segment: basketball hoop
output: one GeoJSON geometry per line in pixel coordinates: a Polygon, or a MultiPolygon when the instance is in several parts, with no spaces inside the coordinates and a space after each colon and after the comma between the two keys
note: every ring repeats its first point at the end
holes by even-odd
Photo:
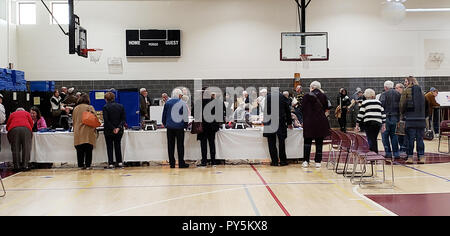
{"type": "Polygon", "coordinates": [[[302,63],[303,69],[309,69],[309,67],[311,59],[310,57],[313,55],[310,54],[301,54],[300,57],[300,59],[302,63]]]}
{"type": "Polygon", "coordinates": [[[98,63],[102,54],[103,50],[104,49],[100,49],[96,48],[98,49],[83,49],[81,50],[83,54],[87,55],[89,52],[89,57],[91,62],[98,63]]]}

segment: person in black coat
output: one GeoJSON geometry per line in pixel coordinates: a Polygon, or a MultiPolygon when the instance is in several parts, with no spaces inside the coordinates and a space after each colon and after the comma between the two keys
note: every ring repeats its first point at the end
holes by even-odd
{"type": "Polygon", "coordinates": [[[304,95],[302,102],[303,117],[304,155],[303,167],[307,167],[309,166],[312,141],[315,140],[316,149],[316,153],[315,158],[316,168],[320,168],[322,159],[323,142],[324,138],[330,135],[330,126],[327,118],[325,114],[328,108],[328,100],[326,95],[320,91],[321,87],[321,83],[315,81],[310,84],[310,93],[304,95]]]}
{"type": "Polygon", "coordinates": [[[108,168],[114,168],[113,148],[115,150],[116,160],[118,167],[123,168],[121,146],[121,141],[123,136],[124,130],[124,126],[126,122],[125,110],[122,104],[115,103],[115,97],[114,93],[109,92],[105,94],[106,105],[103,108],[104,130],[105,139],[107,148],[108,160],[108,168]]]}
{"type": "Polygon", "coordinates": [[[346,132],[347,122],[347,114],[348,108],[351,104],[351,101],[347,93],[347,91],[345,88],[341,88],[338,96],[337,97],[337,106],[339,106],[341,110],[341,116],[338,120],[340,126],[340,130],[343,132],[346,132]]]}
{"type": "Polygon", "coordinates": [[[293,129],[292,123],[292,119],[290,109],[290,105],[289,100],[280,93],[272,92],[265,99],[264,123],[264,132],[263,136],[268,139],[268,145],[271,158],[271,166],[283,166],[288,165],[285,145],[285,141],[287,137],[287,129],[293,129]],[[272,109],[276,110],[277,108],[272,107],[272,101],[275,97],[278,101],[276,104],[278,105],[278,114],[273,114],[272,109]],[[276,141],[278,136],[279,144],[279,150],[277,150],[276,141]]]}
{"type": "Polygon", "coordinates": [[[211,165],[217,165],[218,163],[215,158],[216,153],[215,142],[215,137],[220,128],[220,124],[224,122],[225,120],[224,112],[226,109],[222,99],[216,99],[214,94],[212,94],[204,88],[202,93],[202,126],[203,132],[197,135],[197,140],[199,140],[201,144],[201,148],[202,158],[200,166],[207,166],[207,147],[209,143],[211,161],[211,165]],[[209,111],[205,112],[205,107],[213,106],[211,112],[212,117],[205,119],[205,115],[209,115],[209,111]],[[216,107],[222,107],[222,111],[216,111],[216,107]],[[215,117],[216,114],[221,114],[220,118],[215,117]]]}

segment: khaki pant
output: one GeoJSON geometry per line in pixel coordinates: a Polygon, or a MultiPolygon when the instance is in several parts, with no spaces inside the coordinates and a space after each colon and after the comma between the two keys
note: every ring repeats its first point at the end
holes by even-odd
{"type": "Polygon", "coordinates": [[[32,141],[32,132],[28,128],[24,127],[16,127],[8,132],[8,139],[10,143],[13,157],[14,169],[24,168],[28,168],[29,166],[31,149],[32,141]]]}

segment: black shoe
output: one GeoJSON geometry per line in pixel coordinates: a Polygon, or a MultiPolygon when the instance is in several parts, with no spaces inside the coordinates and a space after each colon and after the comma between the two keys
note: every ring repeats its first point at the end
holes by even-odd
{"type": "Polygon", "coordinates": [[[21,169],[23,170],[21,171],[26,172],[31,171],[31,168],[30,167],[26,167],[21,169]]]}
{"type": "Polygon", "coordinates": [[[170,168],[174,169],[172,168],[175,168],[175,165],[172,165],[171,163],[170,168]]]}
{"type": "Polygon", "coordinates": [[[271,162],[273,163],[269,164],[272,166],[278,166],[278,163],[271,162]]]}
{"type": "Polygon", "coordinates": [[[178,166],[180,167],[178,168],[189,168],[189,164],[182,164],[178,166]]]}
{"type": "Polygon", "coordinates": [[[287,162],[282,162],[281,161],[280,166],[286,166],[290,164],[287,162]]]}
{"type": "Polygon", "coordinates": [[[205,163],[200,163],[202,164],[198,164],[197,167],[205,167],[208,165],[205,163]]]}

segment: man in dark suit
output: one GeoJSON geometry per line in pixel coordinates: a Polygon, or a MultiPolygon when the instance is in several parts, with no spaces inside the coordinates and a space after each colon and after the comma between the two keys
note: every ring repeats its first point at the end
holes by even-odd
{"type": "Polygon", "coordinates": [[[268,138],[268,142],[269,150],[272,161],[270,166],[284,166],[288,165],[285,145],[285,141],[287,137],[287,128],[292,129],[292,119],[290,110],[289,105],[289,100],[282,95],[281,93],[272,91],[265,99],[264,124],[264,132],[263,136],[268,138]],[[276,141],[278,136],[279,144],[279,150],[277,150],[276,141]],[[272,107],[272,105],[276,106],[278,107],[272,107]]]}

